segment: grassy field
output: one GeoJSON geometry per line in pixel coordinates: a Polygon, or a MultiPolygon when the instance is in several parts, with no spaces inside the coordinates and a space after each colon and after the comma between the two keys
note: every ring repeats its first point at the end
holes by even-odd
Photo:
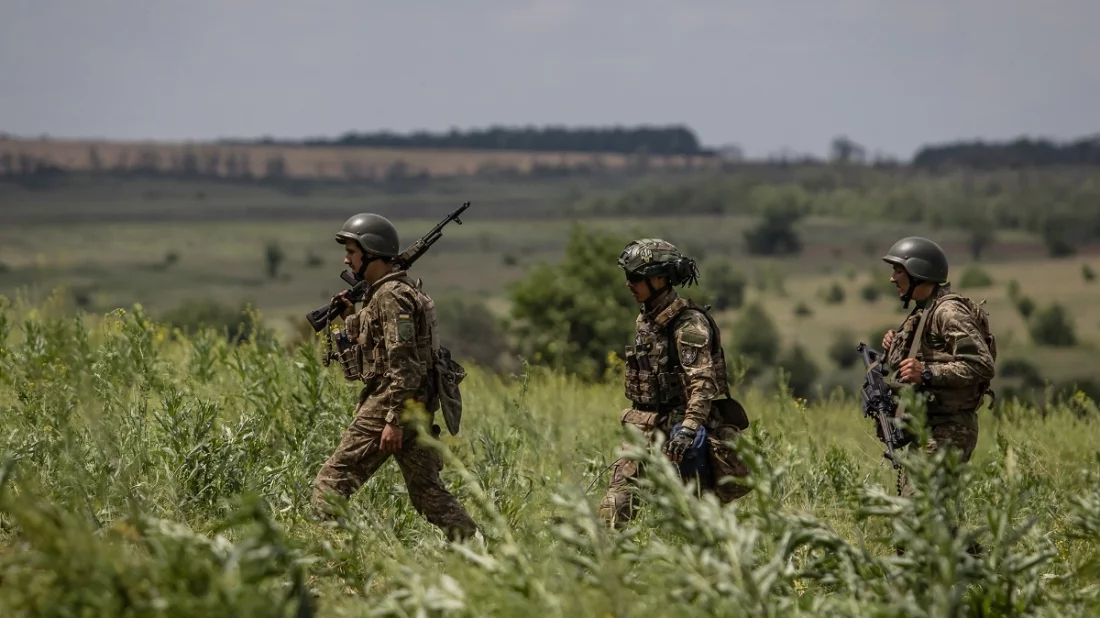
{"type": "Polygon", "coordinates": [[[753,469],[754,492],[727,509],[683,489],[665,459],[635,450],[649,470],[642,516],[623,534],[601,529],[594,514],[619,444],[618,412],[625,404],[619,379],[588,385],[538,371],[508,379],[474,370],[463,386],[465,410],[462,432],[437,444],[447,456],[444,479],[482,527],[485,544],[452,545],[412,510],[396,466],[389,462],[349,503],[342,523],[322,526],[308,518],[310,481],[346,426],[356,391],[334,368],[323,369],[312,347],[288,349],[264,331],[243,346],[229,347],[213,333],[179,341],[131,310],[88,326],[61,315],[49,303],[28,314],[0,310],[0,431],[5,437],[0,477],[0,604],[4,615],[156,616],[680,616],[1086,616],[1100,611],[1100,461],[1096,453],[1100,425],[1064,410],[1011,409],[996,419],[983,409],[979,446],[969,467],[947,459],[904,459],[918,492],[912,501],[893,498],[895,477],[854,401],[834,399],[807,406],[781,392],[739,391],[754,423],[739,448],[753,469]],[[969,532],[987,548],[979,559],[966,555],[969,532]],[[949,533],[948,520],[961,521],[960,536],[949,533]],[[894,555],[895,542],[909,546],[904,559],[894,555]]]}
{"type": "MultiPolygon", "coordinates": [[[[986,299],[1004,356],[1031,357],[1053,378],[1092,374],[1088,360],[1100,339],[1100,286],[1081,277],[1084,264],[1100,270],[1100,259],[1093,252],[1058,261],[1046,258],[1040,240],[1020,234],[1002,234],[986,253],[981,264],[993,282],[985,288],[967,288],[960,277],[971,264],[963,232],[920,227],[810,218],[798,225],[807,246],[800,256],[780,260],[747,256],[741,234],[755,220],[736,216],[509,220],[482,215],[476,202],[464,216],[464,225],[449,225],[442,239],[413,269],[442,304],[455,294],[482,300],[501,317],[508,315],[507,286],[522,279],[534,263],[559,261],[573,225],[630,237],[655,236],[667,238],[706,263],[727,260],[748,278],[747,302],[760,302],[775,322],[786,345],[799,343],[826,372],[837,369],[828,357],[828,346],[844,330],[854,338],[867,338],[872,331],[898,324],[904,316],[887,281],[888,271],[878,258],[896,238],[908,234],[927,234],[941,242],[953,258],[953,278],[959,290],[986,299]],[[1023,320],[1008,295],[1008,283],[1012,280],[1041,307],[1056,301],[1068,307],[1073,317],[1080,345],[1070,348],[1045,348],[1032,345],[1023,320]],[[834,283],[844,291],[843,303],[825,303],[824,294],[834,283]],[[881,294],[873,303],[861,298],[862,287],[878,284],[881,294]],[[801,306],[813,312],[802,316],[795,310],[801,306]]],[[[325,221],[93,222],[66,225],[63,234],[48,224],[12,224],[0,230],[0,294],[37,303],[61,286],[88,311],[95,314],[139,303],[155,316],[193,299],[211,299],[227,305],[252,301],[270,325],[287,335],[301,326],[304,313],[324,302],[341,287],[342,253],[332,238],[344,215],[325,221]],[[266,271],[267,244],[275,243],[284,256],[274,277],[266,271]]],[[[405,245],[429,229],[435,219],[396,219],[405,245]]],[[[731,328],[741,311],[720,312],[719,323],[731,328]]],[[[851,383],[858,368],[825,379],[851,383]]]]}

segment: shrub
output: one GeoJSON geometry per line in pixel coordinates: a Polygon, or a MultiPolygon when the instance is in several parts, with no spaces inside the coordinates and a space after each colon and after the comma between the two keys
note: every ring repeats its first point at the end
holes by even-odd
{"type": "Polygon", "coordinates": [[[976,265],[970,265],[964,271],[960,279],[959,284],[960,288],[984,288],[994,284],[994,282],[991,276],[982,268],[976,265]]]}
{"type": "Polygon", "coordinates": [[[1057,303],[1052,304],[1037,312],[1031,318],[1029,328],[1030,335],[1036,344],[1055,347],[1071,347],[1076,345],[1076,335],[1072,317],[1063,305],[1057,303]]]}
{"type": "Polygon", "coordinates": [[[758,367],[770,367],[775,363],[780,347],[780,334],[774,323],[762,306],[757,303],[748,304],[733,326],[731,332],[730,345],[738,353],[743,355],[758,367]]]}
{"type": "MultiPolygon", "coordinates": [[[[832,343],[827,350],[828,357],[841,369],[846,369],[855,365],[859,360],[859,356],[856,351],[858,342],[854,333],[847,329],[843,329],[837,332],[832,343]]],[[[877,348],[878,342],[870,345],[877,348]]]]}
{"type": "Polygon", "coordinates": [[[743,306],[747,279],[743,274],[736,270],[726,261],[711,263],[705,270],[702,277],[702,282],[711,292],[713,296],[713,307],[718,310],[737,309],[743,306]]]}
{"type": "Polygon", "coordinates": [[[834,282],[831,286],[830,285],[822,295],[825,303],[833,305],[834,304],[842,304],[845,299],[845,291],[838,283],[834,282]]]}

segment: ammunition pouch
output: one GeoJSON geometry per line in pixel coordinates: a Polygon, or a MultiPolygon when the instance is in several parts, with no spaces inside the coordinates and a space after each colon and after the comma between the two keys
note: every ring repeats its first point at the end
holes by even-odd
{"type": "Polygon", "coordinates": [[[360,379],[362,375],[362,362],[360,350],[360,346],[351,342],[343,330],[337,330],[333,336],[336,347],[336,355],[342,367],[345,379],[351,381],[356,381],[360,379]]]}

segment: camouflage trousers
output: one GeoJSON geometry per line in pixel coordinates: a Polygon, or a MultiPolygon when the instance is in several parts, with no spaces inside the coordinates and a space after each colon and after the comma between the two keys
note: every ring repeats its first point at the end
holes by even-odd
{"type": "MultiPolygon", "coordinates": [[[[956,423],[948,422],[933,427],[931,431],[931,437],[923,447],[914,443],[909,445],[909,451],[921,449],[930,456],[943,448],[951,448],[959,450],[962,462],[968,462],[973,454],[978,438],[978,430],[956,423]]],[[[900,497],[910,498],[914,495],[914,490],[903,471],[899,471],[900,497]]]]}
{"type": "MultiPolygon", "coordinates": [[[[417,443],[415,431],[405,429],[401,449],[392,455],[400,470],[415,510],[432,524],[440,528],[452,539],[472,538],[477,529],[476,524],[458,501],[444,486],[439,474],[442,468],[442,459],[436,451],[417,443]]],[[[322,467],[315,478],[312,500],[313,506],[319,517],[329,517],[325,493],[332,492],[348,499],[392,456],[380,451],[381,435],[386,423],[383,419],[357,414],[343,435],[336,449],[322,467]]]]}
{"type": "MultiPolygon", "coordinates": [[[[706,439],[709,464],[713,473],[710,478],[698,478],[700,491],[713,492],[722,504],[726,504],[747,494],[751,490],[748,486],[737,483],[732,479],[748,477],[748,468],[725,442],[732,440],[741,432],[736,427],[724,426],[709,432],[706,439]]],[[[614,461],[612,476],[608,489],[599,506],[600,517],[613,527],[620,528],[635,519],[638,509],[638,502],[634,483],[644,475],[644,467],[638,462],[630,460],[624,456],[614,461]]],[[[671,427],[656,427],[656,414],[627,409],[623,413],[621,422],[637,427],[651,443],[659,433],[668,441],[671,427]]],[[[621,447],[626,448],[631,445],[624,441],[621,447]]]]}

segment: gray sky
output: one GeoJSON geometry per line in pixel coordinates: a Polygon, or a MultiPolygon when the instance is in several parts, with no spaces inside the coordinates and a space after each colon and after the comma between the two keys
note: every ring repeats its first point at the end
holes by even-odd
{"type": "Polygon", "coordinates": [[[723,1],[478,0],[373,2],[346,0],[0,0],[0,130],[15,134],[136,139],[335,136],[350,130],[442,130],[503,124],[576,125],[686,123],[707,146],[738,142],[753,157],[789,149],[825,155],[832,137],[843,133],[871,149],[906,158],[924,143],[964,138],[1009,139],[1023,134],[1064,139],[1100,132],[1100,0],[819,0],[723,1]]]}

